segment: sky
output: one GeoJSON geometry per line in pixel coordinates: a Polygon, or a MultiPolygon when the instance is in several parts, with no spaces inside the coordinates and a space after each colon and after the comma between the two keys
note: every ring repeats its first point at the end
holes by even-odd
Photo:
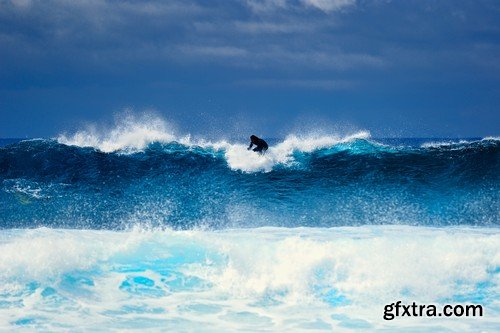
{"type": "Polygon", "coordinates": [[[294,131],[363,129],[378,137],[479,137],[500,135],[500,2],[496,0],[404,0],[209,0],[132,1],[90,0],[0,0],[0,137],[51,137],[63,132],[74,131],[89,123],[102,124],[109,123],[127,113],[155,113],[186,132],[207,135],[246,135],[250,132],[269,137],[281,136],[294,131]]]}

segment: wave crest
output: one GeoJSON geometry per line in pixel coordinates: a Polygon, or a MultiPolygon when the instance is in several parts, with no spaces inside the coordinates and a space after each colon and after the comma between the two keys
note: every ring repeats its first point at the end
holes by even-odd
{"type": "Polygon", "coordinates": [[[421,145],[421,148],[429,149],[430,148],[438,148],[461,149],[466,148],[471,145],[478,144],[486,144],[490,143],[495,144],[500,142],[500,137],[486,137],[482,139],[472,140],[460,140],[456,141],[450,140],[446,140],[434,141],[426,142],[421,145]]]}
{"type": "Polygon", "coordinates": [[[58,136],[57,141],[66,145],[84,147],[92,147],[106,153],[116,152],[127,153],[133,153],[143,151],[150,145],[154,143],[161,143],[165,144],[176,142],[189,148],[198,147],[219,151],[223,151],[229,167],[233,170],[248,172],[264,171],[269,172],[277,165],[288,165],[294,161],[293,152],[309,153],[319,149],[329,148],[341,143],[350,142],[359,139],[369,139],[371,134],[367,131],[362,131],[346,136],[308,134],[304,135],[290,134],[281,142],[271,145],[266,154],[260,155],[247,151],[247,145],[243,143],[232,143],[226,140],[212,141],[204,139],[192,139],[190,134],[182,136],[176,134],[172,125],[159,117],[147,114],[140,116],[135,116],[130,114],[117,121],[111,130],[99,130],[94,126],[90,126],[85,130],[79,131],[72,135],[62,134],[58,136]]]}
{"type": "Polygon", "coordinates": [[[110,130],[99,130],[94,126],[90,126],[85,130],[79,131],[72,135],[62,134],[58,136],[57,141],[63,144],[82,147],[92,147],[104,152],[113,152],[117,151],[136,152],[144,149],[150,144],[154,142],[162,142],[166,143],[176,141],[176,137],[172,126],[161,118],[146,114],[138,117],[130,114],[116,121],[114,128],[110,130]]]}

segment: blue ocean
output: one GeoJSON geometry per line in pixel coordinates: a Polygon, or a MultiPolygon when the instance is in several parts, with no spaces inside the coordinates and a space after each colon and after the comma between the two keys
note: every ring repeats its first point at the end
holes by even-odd
{"type": "Polygon", "coordinates": [[[264,156],[247,151],[247,138],[213,140],[171,133],[160,120],[148,124],[128,123],[101,134],[91,129],[48,139],[0,140],[0,331],[129,331],[246,332],[275,331],[310,332],[322,331],[491,332],[500,330],[500,138],[429,139],[378,139],[363,131],[339,135],[330,133],[294,133],[269,141],[270,147],[264,156]],[[483,317],[455,318],[402,317],[389,321],[383,319],[384,305],[399,301],[426,304],[480,304],[485,308],[483,317]]]}

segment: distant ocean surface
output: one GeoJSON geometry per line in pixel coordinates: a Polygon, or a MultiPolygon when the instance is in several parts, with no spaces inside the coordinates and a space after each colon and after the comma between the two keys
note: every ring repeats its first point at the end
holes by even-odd
{"type": "Polygon", "coordinates": [[[247,143],[228,140],[212,141],[173,136],[154,127],[119,128],[104,137],[85,132],[49,139],[0,139],[0,330],[81,331],[118,331],[129,329],[156,331],[354,331],[500,331],[499,277],[500,267],[500,142],[499,138],[433,139],[374,139],[365,131],[346,136],[293,134],[281,139],[269,140],[270,150],[263,156],[246,150],[247,143]],[[382,319],[384,305],[400,300],[404,302],[482,304],[486,315],[476,318],[397,318],[389,322],[382,319]]]}

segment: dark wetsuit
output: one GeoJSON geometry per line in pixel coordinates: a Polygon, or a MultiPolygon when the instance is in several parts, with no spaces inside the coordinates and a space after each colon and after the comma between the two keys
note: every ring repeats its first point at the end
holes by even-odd
{"type": "Polygon", "coordinates": [[[251,139],[252,140],[249,147],[248,146],[248,150],[252,148],[253,145],[257,146],[253,149],[254,152],[258,152],[263,153],[268,149],[268,144],[262,139],[256,137],[251,139]]]}

